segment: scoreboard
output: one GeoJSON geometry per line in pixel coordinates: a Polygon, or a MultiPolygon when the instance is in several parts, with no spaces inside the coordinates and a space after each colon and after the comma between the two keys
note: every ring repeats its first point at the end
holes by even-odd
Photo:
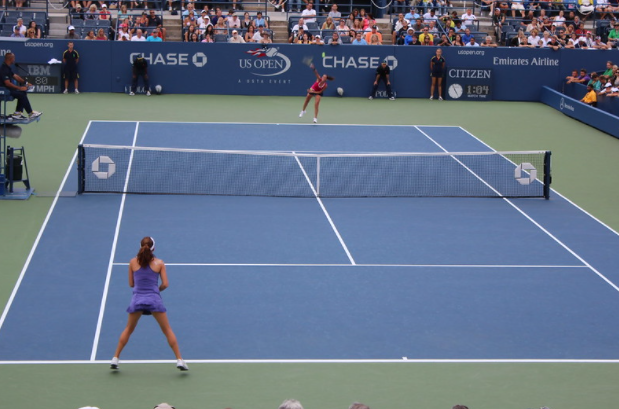
{"type": "Polygon", "coordinates": [[[63,91],[62,76],[62,64],[31,63],[18,63],[18,69],[13,71],[18,75],[25,79],[28,83],[33,85],[35,88],[30,92],[39,93],[59,93],[63,91]]]}
{"type": "Polygon", "coordinates": [[[459,100],[490,101],[492,94],[492,69],[450,68],[448,68],[447,73],[446,89],[447,87],[446,99],[453,100],[459,100]]]}

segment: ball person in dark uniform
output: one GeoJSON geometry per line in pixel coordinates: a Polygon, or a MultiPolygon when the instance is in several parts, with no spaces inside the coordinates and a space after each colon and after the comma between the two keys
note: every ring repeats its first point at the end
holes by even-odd
{"type": "Polygon", "coordinates": [[[63,54],[63,71],[65,82],[65,88],[63,92],[64,94],[68,94],[69,81],[74,81],[74,88],[75,94],[79,94],[78,85],[78,80],[79,76],[78,71],[79,54],[74,48],[74,42],[68,42],[68,48],[63,54]]]}
{"type": "Polygon", "coordinates": [[[148,62],[143,56],[139,56],[134,59],[132,70],[132,82],[130,95],[132,96],[135,95],[138,83],[138,79],[141,75],[144,83],[144,87],[147,97],[151,95],[149,82],[148,67],[148,62]]]}
{"type": "Polygon", "coordinates": [[[22,119],[35,118],[41,115],[41,112],[33,111],[27,95],[29,84],[21,77],[13,72],[10,66],[15,62],[15,56],[13,53],[9,52],[5,54],[4,61],[0,69],[0,74],[2,85],[8,89],[10,93],[17,101],[17,105],[15,113],[12,116],[13,119],[22,119]],[[24,109],[28,114],[27,116],[22,113],[24,109]]]}
{"type": "Polygon", "coordinates": [[[376,96],[376,92],[378,88],[379,82],[381,81],[385,82],[387,93],[390,100],[395,100],[391,87],[390,76],[390,68],[385,60],[376,70],[376,75],[375,80],[373,84],[373,88],[372,93],[369,97],[370,101],[376,96]]]}
{"type": "Polygon", "coordinates": [[[439,100],[443,100],[442,95],[442,84],[445,68],[445,60],[442,56],[442,48],[437,48],[435,57],[434,55],[430,62],[431,89],[431,93],[430,100],[434,100],[434,94],[435,86],[438,85],[438,90],[439,100]]]}

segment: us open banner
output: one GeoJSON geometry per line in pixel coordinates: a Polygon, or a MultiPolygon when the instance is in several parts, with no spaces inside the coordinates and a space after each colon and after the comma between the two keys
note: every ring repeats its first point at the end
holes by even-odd
{"type": "MultiPolygon", "coordinates": [[[[267,95],[302,96],[315,79],[314,74],[302,61],[311,56],[319,72],[335,76],[335,81],[330,83],[324,95],[335,96],[337,87],[343,88],[345,96],[366,97],[370,94],[376,70],[382,60],[387,60],[391,70],[391,82],[398,98],[428,98],[430,88],[430,60],[435,53],[436,47],[414,46],[333,46],[274,44],[264,47],[252,44],[158,43],[106,42],[77,40],[74,45],[80,54],[80,92],[124,92],[127,85],[131,83],[131,62],[136,55],[143,55],[148,60],[151,85],[161,84],[164,93],[231,95],[267,95]]],[[[603,70],[611,52],[594,50],[551,50],[543,49],[446,47],[444,51],[447,73],[458,74],[449,80],[458,80],[462,90],[454,89],[451,95],[460,95],[459,100],[486,100],[539,101],[542,85],[558,90],[572,69],[603,70]]],[[[43,40],[11,41],[7,39],[0,42],[0,55],[14,51],[17,63],[46,64],[52,59],[60,60],[67,47],[67,40],[43,40]]],[[[49,92],[58,92],[58,87],[52,87],[49,92]]],[[[379,96],[384,95],[384,89],[379,88],[379,96]]]]}

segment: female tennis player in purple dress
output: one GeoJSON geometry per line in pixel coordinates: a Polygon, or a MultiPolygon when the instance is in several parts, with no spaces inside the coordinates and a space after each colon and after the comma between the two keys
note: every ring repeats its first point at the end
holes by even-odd
{"type": "Polygon", "coordinates": [[[163,261],[154,256],[155,242],[152,237],[144,237],[141,241],[141,246],[137,256],[129,262],[129,286],[133,288],[133,294],[130,306],[126,309],[129,314],[127,326],[121,334],[115,354],[111,362],[111,369],[118,369],[119,363],[119,357],[122,352],[142,315],[153,315],[164,334],[177,359],[177,368],[183,371],[188,370],[188,367],[182,358],[179,349],[177,340],[168,320],[165,307],[162,301],[160,293],[168,287],[168,280],[165,265],[163,261]],[[161,278],[161,283],[159,286],[159,278],[161,278]]]}

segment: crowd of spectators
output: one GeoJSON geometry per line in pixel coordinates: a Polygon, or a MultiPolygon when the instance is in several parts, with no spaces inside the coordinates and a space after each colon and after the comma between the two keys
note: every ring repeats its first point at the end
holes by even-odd
{"type": "MultiPolygon", "coordinates": [[[[587,0],[542,1],[538,0],[477,0],[482,12],[487,9],[494,29],[494,37],[479,29],[479,18],[470,7],[465,10],[454,8],[449,0],[423,0],[410,3],[406,0],[394,0],[390,11],[398,13],[391,26],[391,43],[395,45],[436,45],[440,46],[489,47],[506,46],[532,48],[552,48],[607,49],[615,47],[619,34],[619,20],[615,20],[615,13],[619,13],[619,6],[607,0],[597,0],[590,6],[587,0]],[[613,20],[612,29],[592,32],[585,29],[585,21],[593,14],[599,19],[613,20]]],[[[110,2],[83,0],[69,0],[71,23],[64,38],[73,39],[132,41],[165,41],[167,37],[162,10],[148,9],[149,3],[143,0],[110,2]],[[109,9],[117,10],[114,14],[109,9]]],[[[301,15],[290,16],[287,42],[298,44],[326,44],[379,45],[384,43],[383,34],[375,18],[363,8],[352,8],[349,14],[343,16],[338,5],[330,1],[321,3],[321,11],[317,10],[312,0],[294,2],[290,0],[288,6],[301,15]]],[[[247,11],[241,15],[238,11],[241,3],[232,2],[226,13],[219,6],[211,9],[207,3],[197,3],[190,0],[185,3],[168,0],[170,10],[175,3],[181,7],[182,41],[191,42],[272,43],[273,35],[268,18],[258,11],[254,16],[247,11]]],[[[45,36],[45,28],[33,20],[26,25],[20,17],[8,35],[15,37],[41,38],[45,36]]]]}
{"type": "Polygon", "coordinates": [[[575,83],[587,86],[587,92],[581,101],[590,105],[596,106],[598,96],[613,97],[619,96],[619,66],[614,64],[612,61],[607,61],[606,67],[598,72],[593,72],[589,73],[585,68],[578,70],[573,70],[570,75],[566,77],[566,84],[570,84],[575,83]]]}

